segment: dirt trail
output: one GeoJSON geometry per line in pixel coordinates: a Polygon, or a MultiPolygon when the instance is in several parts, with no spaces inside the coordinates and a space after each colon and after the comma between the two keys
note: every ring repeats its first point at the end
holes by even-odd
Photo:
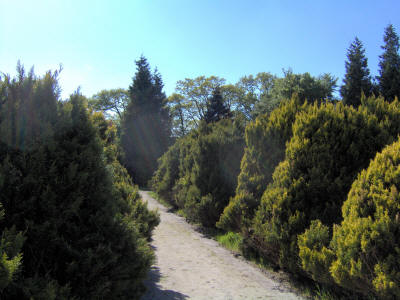
{"type": "Polygon", "coordinates": [[[140,191],[142,198],[147,201],[150,209],[154,210],[158,208],[162,223],[154,230],[152,245],[155,249],[157,260],[149,273],[148,279],[145,283],[148,289],[142,300],[218,299],[228,300],[245,299],[303,299],[290,291],[288,285],[272,279],[273,275],[265,274],[255,267],[243,260],[234,257],[231,252],[220,246],[216,241],[206,238],[183,219],[175,214],[169,213],[165,207],[160,204],[145,192],[140,191]]]}

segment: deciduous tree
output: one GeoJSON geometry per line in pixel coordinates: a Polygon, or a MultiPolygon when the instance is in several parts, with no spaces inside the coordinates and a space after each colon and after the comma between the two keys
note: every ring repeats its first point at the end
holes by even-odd
{"type": "Polygon", "coordinates": [[[89,107],[91,107],[95,110],[101,111],[105,113],[107,117],[111,118],[115,118],[115,114],[120,120],[122,117],[122,115],[127,105],[129,100],[129,96],[128,91],[120,88],[120,89],[103,90],[97,94],[93,95],[91,99],[89,99],[89,107]]]}

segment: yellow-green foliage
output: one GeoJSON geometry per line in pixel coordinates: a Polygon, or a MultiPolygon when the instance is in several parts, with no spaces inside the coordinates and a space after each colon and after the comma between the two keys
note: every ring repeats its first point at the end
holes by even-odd
{"type": "Polygon", "coordinates": [[[359,109],[366,110],[368,114],[372,114],[376,116],[383,127],[387,132],[394,142],[397,136],[400,132],[400,103],[397,97],[390,103],[386,101],[381,96],[376,98],[372,96],[368,98],[363,97],[361,100],[362,105],[359,109]]]}
{"type": "Polygon", "coordinates": [[[335,281],[346,288],[366,294],[374,293],[383,299],[400,299],[400,196],[398,191],[400,187],[400,141],[387,147],[373,159],[367,170],[362,171],[352,186],[347,199],[342,208],[343,222],[338,226],[334,227],[333,238],[330,246],[336,257],[334,261],[330,266],[330,271],[335,281]]]}
{"type": "MultiPolygon", "coordinates": [[[[17,232],[15,227],[12,227],[10,230],[5,228],[1,228],[0,253],[0,298],[3,294],[3,290],[14,280],[14,276],[20,268],[21,265],[22,255],[20,252],[23,244],[25,240],[21,232],[17,232]]],[[[4,219],[4,211],[0,202],[0,220],[4,219]]]]}
{"type": "Polygon", "coordinates": [[[225,209],[217,225],[219,227],[228,230],[242,230],[250,225],[249,223],[254,214],[254,210],[259,206],[261,196],[268,184],[272,179],[272,174],[278,163],[284,159],[285,145],[292,135],[292,125],[295,119],[296,114],[308,107],[307,103],[303,104],[297,96],[293,96],[291,100],[283,101],[278,108],[268,115],[262,115],[248,125],[245,134],[246,147],[242,161],[236,192],[234,197],[230,199],[229,205],[225,209]]]}
{"type": "Polygon", "coordinates": [[[261,204],[254,220],[255,239],[262,253],[270,255],[277,264],[296,273],[300,271],[300,262],[298,256],[297,236],[305,231],[313,219],[320,219],[323,224],[329,225],[340,221],[340,210],[346,196],[358,172],[367,166],[370,160],[388,141],[388,135],[379,123],[377,118],[363,110],[356,110],[351,107],[347,107],[340,103],[336,104],[327,103],[319,106],[315,104],[297,115],[296,120],[293,125],[293,137],[287,145],[285,161],[279,164],[273,175],[273,182],[266,190],[262,197],[261,204]]]}
{"type": "MultiPolygon", "coordinates": [[[[328,232],[332,233],[332,223],[324,222],[324,226],[319,220],[312,223],[309,229],[298,238],[299,256],[301,260],[302,268],[315,280],[323,283],[334,284],[334,279],[330,276],[329,269],[335,256],[330,244],[331,240],[331,236],[322,235],[321,232],[328,232]]],[[[374,116],[378,119],[380,126],[385,133],[382,137],[382,145],[392,143],[400,132],[400,122],[397,121],[400,119],[400,104],[397,99],[391,103],[385,102],[383,98],[370,97],[362,99],[362,106],[359,107],[359,111],[374,116]]],[[[359,288],[349,287],[349,289],[354,290],[361,291],[364,287],[359,288]]],[[[360,237],[355,235],[352,238],[355,243],[360,237]]],[[[362,222],[358,222],[357,226],[364,226],[362,222]]],[[[337,215],[342,215],[338,210],[337,215]]],[[[348,278],[346,282],[352,281],[348,278]]]]}
{"type": "Polygon", "coordinates": [[[328,248],[331,238],[328,226],[322,224],[320,220],[312,220],[309,228],[302,234],[298,236],[299,257],[301,258],[302,267],[309,275],[314,280],[322,283],[331,284],[332,282],[328,267],[334,259],[334,253],[328,248]]]}

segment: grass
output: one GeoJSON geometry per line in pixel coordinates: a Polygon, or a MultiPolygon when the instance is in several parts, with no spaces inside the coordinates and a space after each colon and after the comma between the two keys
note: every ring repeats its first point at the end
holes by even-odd
{"type": "Polygon", "coordinates": [[[243,240],[242,236],[238,233],[231,232],[227,232],[225,233],[221,233],[216,235],[215,238],[220,244],[226,248],[235,252],[240,252],[240,248],[243,241],[243,240]]]}

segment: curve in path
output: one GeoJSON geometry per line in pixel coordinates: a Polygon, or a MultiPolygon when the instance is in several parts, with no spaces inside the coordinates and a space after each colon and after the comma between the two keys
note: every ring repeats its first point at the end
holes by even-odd
{"type": "Polygon", "coordinates": [[[153,240],[151,244],[155,250],[156,262],[152,267],[145,282],[147,291],[141,300],[170,300],[193,299],[221,299],[225,300],[248,299],[302,299],[292,292],[287,285],[274,280],[257,268],[243,260],[234,257],[231,252],[220,246],[216,241],[206,238],[200,233],[194,230],[183,218],[168,212],[166,208],[151,197],[147,192],[141,191],[140,193],[143,199],[148,202],[148,207],[153,210],[158,209],[161,219],[160,223],[153,233],[153,240]]]}

